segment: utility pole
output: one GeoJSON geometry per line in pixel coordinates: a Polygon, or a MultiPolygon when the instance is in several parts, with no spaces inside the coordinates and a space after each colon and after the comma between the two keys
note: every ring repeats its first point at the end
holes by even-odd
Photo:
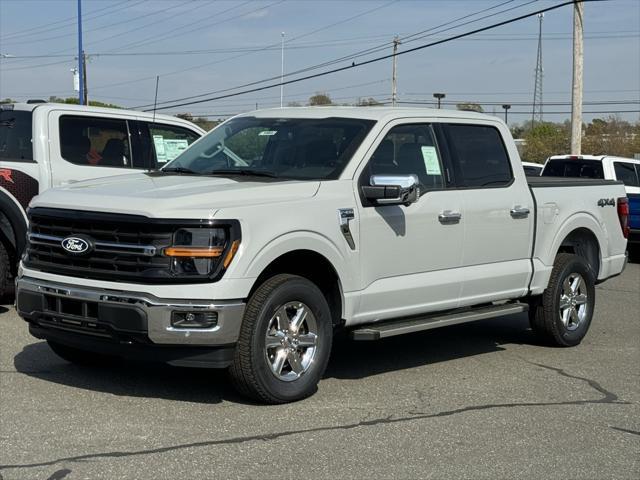
{"type": "Polygon", "coordinates": [[[581,155],[582,117],[583,83],[583,29],[584,7],[582,1],[574,3],[574,19],[573,42],[573,68],[572,91],[571,139],[571,155],[581,155]]]}
{"type": "Polygon", "coordinates": [[[440,109],[441,107],[441,100],[445,98],[447,96],[443,93],[435,93],[434,92],[433,97],[437,99],[437,108],[440,109]]]}
{"type": "Polygon", "coordinates": [[[542,122],[543,118],[542,106],[543,100],[543,74],[542,51],[542,27],[544,14],[538,14],[539,24],[538,46],[537,51],[537,56],[535,72],[534,91],[532,114],[532,129],[536,121],[542,122]]]}
{"type": "Polygon", "coordinates": [[[398,45],[401,43],[398,36],[396,35],[393,41],[393,54],[392,87],[392,106],[396,107],[397,99],[397,53],[398,45]]]}
{"type": "Polygon", "coordinates": [[[508,111],[511,107],[511,105],[509,104],[503,104],[502,107],[504,109],[505,119],[505,123],[508,123],[508,111]]]}
{"type": "Polygon", "coordinates": [[[85,86],[85,65],[84,53],[82,43],[82,19],[81,0],[77,0],[78,32],[78,63],[79,85],[79,104],[84,106],[86,97],[84,90],[85,86]]]}
{"type": "Polygon", "coordinates": [[[280,96],[280,108],[284,107],[283,106],[284,90],[284,54],[285,32],[281,32],[281,73],[280,96]]]}

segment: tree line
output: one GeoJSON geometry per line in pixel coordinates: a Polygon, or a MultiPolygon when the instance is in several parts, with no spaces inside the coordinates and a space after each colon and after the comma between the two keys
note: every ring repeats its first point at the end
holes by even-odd
{"type": "MultiPolygon", "coordinates": [[[[612,155],[624,157],[632,157],[640,152],[640,122],[629,122],[612,115],[604,118],[596,118],[583,125],[582,154],[601,155],[612,155]]],[[[550,156],[570,152],[570,123],[568,120],[560,123],[548,122],[533,123],[529,121],[511,127],[512,137],[523,139],[524,143],[521,153],[523,161],[542,163],[550,156]]],[[[207,131],[213,128],[224,120],[220,118],[216,119],[195,116],[189,113],[182,113],[175,116],[191,121],[207,131]]],[[[309,106],[337,105],[327,92],[317,92],[311,96],[305,104],[309,106]]],[[[472,102],[463,102],[456,105],[457,110],[483,112],[482,105],[472,102]]],[[[376,107],[384,104],[371,97],[361,97],[356,100],[355,105],[376,107]]],[[[54,103],[78,104],[77,97],[62,98],[51,95],[47,102],[54,103]]],[[[89,104],[93,106],[113,108],[124,108],[114,104],[90,100],[89,104]]],[[[287,106],[294,107],[303,106],[303,102],[290,102],[287,106]]],[[[16,103],[11,98],[4,98],[0,103],[16,103]]]]}

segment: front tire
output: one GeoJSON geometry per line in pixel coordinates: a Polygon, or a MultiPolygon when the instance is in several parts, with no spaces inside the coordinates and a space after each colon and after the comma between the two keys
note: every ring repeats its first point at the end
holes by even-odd
{"type": "Polygon", "coordinates": [[[232,381],[239,392],[246,396],[258,401],[271,404],[281,404],[306,398],[314,393],[327,365],[332,345],[333,330],[330,309],[324,296],[317,286],[303,277],[286,274],[279,274],[267,280],[253,294],[247,304],[233,363],[229,370],[232,381]]]}
{"type": "Polygon", "coordinates": [[[560,253],[556,258],[549,282],[538,303],[530,309],[530,320],[532,329],[547,343],[552,345],[566,347],[578,345],[586,335],[592,319],[595,305],[595,296],[594,275],[589,265],[582,257],[572,254],[560,253]]]}

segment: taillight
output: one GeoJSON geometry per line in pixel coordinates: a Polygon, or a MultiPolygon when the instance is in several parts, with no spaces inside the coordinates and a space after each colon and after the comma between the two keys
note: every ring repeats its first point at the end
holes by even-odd
{"type": "Polygon", "coordinates": [[[617,199],[617,211],[624,238],[628,238],[630,230],[628,223],[629,217],[629,206],[627,197],[621,197],[617,199]]]}

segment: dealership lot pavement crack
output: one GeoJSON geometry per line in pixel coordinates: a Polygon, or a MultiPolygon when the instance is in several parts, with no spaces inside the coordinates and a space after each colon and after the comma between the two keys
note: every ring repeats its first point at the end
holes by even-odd
{"type": "MultiPolygon", "coordinates": [[[[189,443],[136,451],[118,451],[70,456],[46,461],[23,464],[16,464],[0,465],[0,470],[5,469],[41,467],[54,465],[64,462],[78,462],[103,458],[116,458],[154,454],[192,448],[228,445],[257,441],[270,441],[281,438],[302,434],[354,429],[364,427],[407,422],[412,422],[456,415],[468,412],[489,410],[494,409],[563,406],[595,404],[617,404],[626,405],[630,403],[622,400],[614,393],[601,386],[597,381],[568,373],[564,369],[528,361],[532,365],[554,372],[563,377],[584,382],[595,391],[602,394],[602,398],[552,402],[521,402],[474,405],[435,413],[415,412],[408,416],[395,417],[391,415],[384,417],[363,420],[354,423],[305,429],[291,430],[268,434],[235,437],[222,440],[214,440],[189,443]]],[[[619,428],[610,427],[614,429],[636,434],[637,432],[619,428]]]]}

